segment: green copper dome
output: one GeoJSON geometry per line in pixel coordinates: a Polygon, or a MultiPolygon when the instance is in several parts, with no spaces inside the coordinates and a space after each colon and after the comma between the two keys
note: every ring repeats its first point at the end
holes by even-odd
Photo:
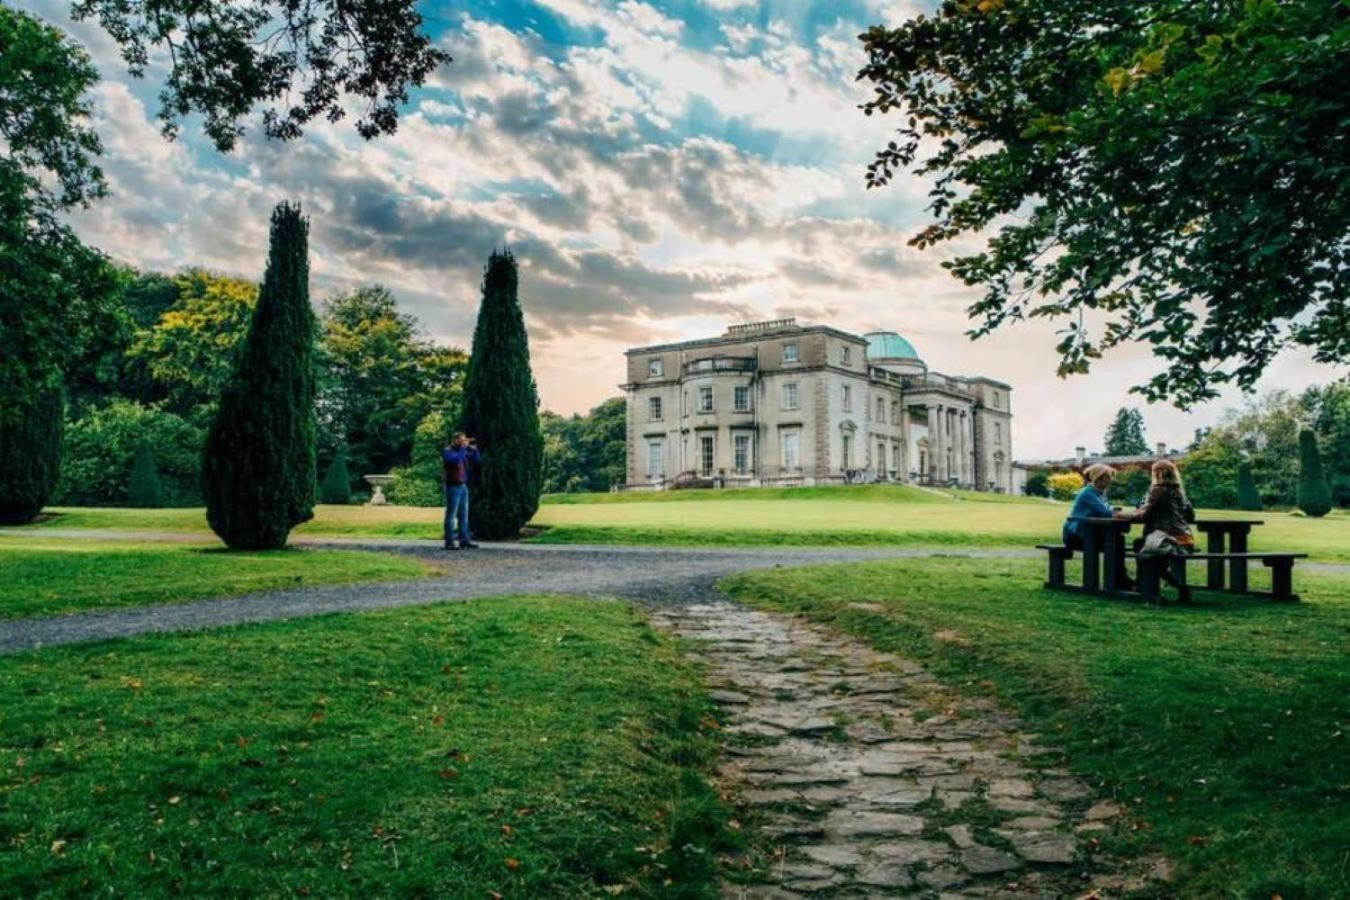
{"type": "Polygon", "coordinates": [[[867,342],[867,358],[872,361],[890,359],[920,359],[919,355],[911,343],[897,333],[886,331],[869,332],[864,337],[867,342]]]}

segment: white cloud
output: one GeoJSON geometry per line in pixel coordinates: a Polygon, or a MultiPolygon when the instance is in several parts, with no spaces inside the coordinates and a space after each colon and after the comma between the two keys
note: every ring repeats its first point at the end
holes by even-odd
{"type": "MultiPolygon", "coordinates": [[[[626,345],[718,333],[730,318],[795,314],[856,330],[893,327],[911,338],[934,368],[990,375],[1013,383],[1018,455],[1052,455],[1093,439],[1155,363],[1139,348],[1099,363],[1092,379],[1056,380],[1052,330],[1042,323],[1022,326],[972,345],[964,310],[976,297],[938,267],[955,247],[918,252],[905,243],[923,217],[924,185],[910,178],[873,193],[863,188],[863,166],[893,126],[859,114],[857,22],[839,22],[806,47],[786,22],[722,26],[728,45],[714,51],[687,46],[684,25],[645,3],[543,0],[557,14],[604,37],[600,45],[547,49],[537,35],[468,17],[441,41],[456,59],[404,115],[396,135],[365,143],[345,124],[316,123],[301,142],[279,145],[250,136],[227,161],[186,132],[183,143],[166,144],[144,102],[146,85],[130,82],[104,41],[98,57],[106,79],[96,96],[114,197],[76,219],[83,236],[122,259],[162,270],[194,263],[259,278],[265,258],[267,213],[279,199],[299,198],[313,217],[311,247],[316,296],[364,282],[383,281],[441,338],[467,344],[483,260],[490,247],[510,241],[522,262],[522,284],[545,406],[567,411],[587,408],[615,391],[626,345]],[[689,132],[685,116],[698,100],[723,117],[708,133],[689,132]],[[752,133],[739,147],[729,134],[752,133]]],[[[1156,408],[1144,414],[1159,436],[1175,443],[1218,414],[1217,406],[1192,417],[1156,408]]],[[[1331,374],[1291,355],[1272,368],[1270,384],[1290,385],[1331,374]]],[[[743,5],[733,0],[704,0],[722,12],[743,5]]],[[[909,5],[877,4],[875,15],[909,5]]]]}

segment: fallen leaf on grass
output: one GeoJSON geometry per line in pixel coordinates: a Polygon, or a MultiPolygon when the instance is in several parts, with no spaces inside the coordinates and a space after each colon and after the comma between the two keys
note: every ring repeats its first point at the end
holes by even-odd
{"type": "Polygon", "coordinates": [[[514,858],[506,858],[503,863],[508,870],[514,871],[520,869],[520,862],[514,858]]]}
{"type": "Polygon", "coordinates": [[[57,839],[52,842],[50,850],[53,855],[62,855],[67,842],[63,839],[57,839]]]}

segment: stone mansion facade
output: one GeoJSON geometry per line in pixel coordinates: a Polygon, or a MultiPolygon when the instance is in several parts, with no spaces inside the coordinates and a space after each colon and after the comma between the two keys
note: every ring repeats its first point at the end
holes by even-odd
{"type": "Polygon", "coordinates": [[[1008,492],[1012,490],[1010,385],[989,378],[945,376],[929,370],[910,343],[894,332],[873,332],[862,337],[826,326],[804,326],[791,319],[732,326],[718,337],[627,350],[627,489],[662,489],[682,480],[740,486],[821,484],[867,481],[892,481],[1008,492]]]}

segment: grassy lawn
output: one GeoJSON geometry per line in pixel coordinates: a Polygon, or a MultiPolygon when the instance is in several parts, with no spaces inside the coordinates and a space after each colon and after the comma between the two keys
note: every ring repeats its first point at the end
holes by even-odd
{"type": "Polygon", "coordinates": [[[81,542],[0,536],[0,619],[67,613],[86,610],[169,602],[316,584],[413,578],[436,571],[418,560],[386,554],[350,551],[287,550],[266,552],[230,552],[207,546],[122,542],[81,542]]]}
{"type": "Polygon", "coordinates": [[[1194,607],[1148,607],[1039,590],[1044,565],[1027,560],[939,560],[887,562],[849,567],[845,577],[837,566],[755,573],[731,578],[726,585],[735,595],[764,608],[802,613],[924,662],[939,676],[977,693],[994,692],[1021,710],[1030,727],[1064,747],[1073,766],[1132,809],[1123,837],[1135,851],[1160,850],[1181,864],[1180,892],[1189,897],[1325,898],[1350,896],[1346,836],[1350,834],[1350,665],[1350,577],[1295,573],[1300,605],[1201,595],[1194,607]]]}
{"type": "MultiPolygon", "coordinates": [[[[964,492],[941,492],[901,486],[872,485],[838,487],[609,494],[554,495],[545,499],[532,524],[548,529],[535,541],[554,543],[609,543],[699,545],[903,545],[937,547],[1026,547],[1058,536],[1067,505],[1037,499],[964,492]]],[[[442,511],[433,508],[319,506],[314,520],[295,530],[295,536],[407,537],[433,539],[440,537],[442,511]]],[[[1350,513],[1338,511],[1319,521],[1276,511],[1257,514],[1266,524],[1253,531],[1253,548],[1309,552],[1317,561],[1350,563],[1350,513]]],[[[208,533],[201,510],[57,509],[39,528],[73,527],[208,533]]],[[[1253,514],[1228,511],[1201,511],[1202,518],[1247,518],[1253,514]]]]}
{"type": "Polygon", "coordinates": [[[0,658],[0,895],[445,896],[461,897],[606,895],[623,886],[640,893],[711,896],[713,845],[727,836],[721,807],[702,777],[716,750],[704,728],[711,708],[674,648],[627,606],[612,602],[515,598],[274,623],[192,635],[142,638],[0,658]]]}

